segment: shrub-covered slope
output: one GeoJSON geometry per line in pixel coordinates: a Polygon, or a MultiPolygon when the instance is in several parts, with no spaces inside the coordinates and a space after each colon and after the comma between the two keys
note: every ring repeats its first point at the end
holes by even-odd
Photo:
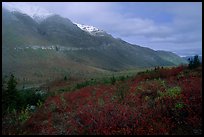
{"type": "Polygon", "coordinates": [[[39,108],[23,126],[23,134],[84,134],[93,135],[97,134],[110,135],[128,134],[133,135],[166,135],[201,134],[202,120],[202,76],[201,67],[191,70],[181,66],[169,69],[167,68],[158,68],[154,70],[144,72],[139,74],[134,77],[127,80],[121,79],[106,85],[102,84],[84,87],[73,92],[67,92],[54,96],[48,98],[41,108],[39,108]]]}

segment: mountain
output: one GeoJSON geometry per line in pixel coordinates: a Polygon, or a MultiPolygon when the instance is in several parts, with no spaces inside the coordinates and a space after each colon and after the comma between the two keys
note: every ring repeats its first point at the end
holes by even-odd
{"type": "Polygon", "coordinates": [[[176,65],[180,65],[182,61],[183,64],[187,64],[188,62],[183,60],[183,58],[181,58],[177,55],[171,52],[158,50],[157,52],[160,57],[176,65]]]}
{"type": "Polygon", "coordinates": [[[141,67],[164,66],[173,66],[182,63],[186,63],[186,61],[171,53],[154,51],[154,50],[136,45],[130,44],[120,39],[116,39],[104,31],[92,26],[75,23],[66,18],[64,18],[58,15],[45,12],[45,15],[39,11],[43,11],[39,9],[34,13],[30,14],[31,9],[36,9],[34,8],[26,8],[24,7],[20,10],[15,6],[10,5],[10,7],[3,5],[2,14],[2,63],[3,75],[7,75],[12,72],[19,77],[19,81],[35,81],[40,82],[61,77],[65,75],[77,75],[81,76],[90,74],[101,73],[109,71],[117,71],[141,67]]]}

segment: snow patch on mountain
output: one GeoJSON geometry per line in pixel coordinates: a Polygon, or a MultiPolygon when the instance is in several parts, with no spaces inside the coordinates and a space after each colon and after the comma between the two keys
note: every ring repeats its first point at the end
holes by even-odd
{"type": "Polygon", "coordinates": [[[75,23],[79,28],[85,31],[91,32],[96,31],[101,31],[99,29],[93,26],[85,25],[80,24],[76,23],[75,23]]]}
{"type": "Polygon", "coordinates": [[[26,3],[18,2],[17,3],[11,2],[3,2],[2,5],[3,7],[12,12],[16,12],[16,11],[21,13],[26,14],[38,22],[40,22],[47,18],[48,17],[52,15],[54,15],[54,14],[48,11],[37,6],[30,5],[26,3]]]}
{"type": "Polygon", "coordinates": [[[104,31],[97,28],[93,26],[86,25],[82,24],[79,24],[74,22],[74,24],[75,24],[82,30],[87,32],[92,35],[104,36],[104,35],[100,33],[104,33],[104,31]]]}

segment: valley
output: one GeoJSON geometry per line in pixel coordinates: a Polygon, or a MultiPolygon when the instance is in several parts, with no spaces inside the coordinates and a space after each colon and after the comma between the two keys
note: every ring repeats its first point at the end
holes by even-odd
{"type": "Polygon", "coordinates": [[[105,73],[108,72],[121,71],[131,69],[136,69],[160,66],[173,66],[187,63],[187,61],[181,58],[176,54],[165,51],[156,51],[136,45],[130,44],[120,39],[117,39],[104,31],[92,26],[76,24],[67,19],[55,14],[50,14],[39,21],[28,14],[24,14],[20,11],[15,9],[13,10],[6,7],[3,8],[2,33],[2,38],[3,42],[2,49],[2,64],[3,76],[7,76],[12,73],[17,77],[19,85],[33,84],[35,85],[44,82],[50,82],[53,80],[62,78],[69,75],[76,77],[87,77],[105,73]]]}
{"type": "MultiPolygon", "coordinates": [[[[173,13],[167,17],[166,15],[161,25],[153,20],[145,14],[145,18],[139,18],[139,16],[132,18],[133,14],[119,14],[113,13],[106,16],[115,16],[104,22],[103,19],[108,12],[101,12],[97,13],[100,18],[91,16],[85,19],[97,25],[97,18],[100,27],[109,29],[105,30],[94,26],[72,21],[73,17],[68,11],[73,8],[68,6],[71,3],[64,3],[67,7],[62,8],[70,17],[66,16],[60,12],[56,13],[47,11],[46,9],[28,3],[2,2],[2,135],[202,135],[202,61],[201,57],[193,53],[200,53],[199,48],[195,47],[194,51],[190,51],[191,43],[184,43],[187,41],[193,41],[199,39],[199,36],[194,39],[194,35],[189,38],[186,34],[190,27],[183,25],[178,25],[179,21],[165,22],[165,19],[174,15],[173,13]],[[181,57],[174,52],[174,48],[181,53],[190,52],[184,55],[193,55],[191,56],[181,57]],[[123,38],[116,38],[116,33],[120,33],[123,38]],[[145,44],[130,44],[136,42],[145,44]],[[158,50],[152,48],[159,46],[158,50]],[[174,45],[169,48],[168,45],[174,45]]],[[[83,14],[89,12],[88,8],[83,14]]],[[[81,16],[82,20],[86,17],[81,16]]],[[[126,5],[124,4],[119,9],[126,5]]],[[[115,10],[119,8],[112,8],[115,10]]]]}

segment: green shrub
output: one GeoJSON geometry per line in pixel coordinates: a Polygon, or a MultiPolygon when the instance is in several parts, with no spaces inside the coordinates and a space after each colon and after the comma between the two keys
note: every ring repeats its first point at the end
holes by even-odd
{"type": "Polygon", "coordinates": [[[116,81],[116,80],[114,76],[113,76],[109,79],[111,80],[111,84],[114,85],[116,81]]]}
{"type": "Polygon", "coordinates": [[[102,97],[100,98],[98,98],[98,103],[101,107],[102,106],[104,105],[104,101],[102,97]]]}
{"type": "Polygon", "coordinates": [[[97,81],[93,79],[89,80],[88,82],[88,80],[84,82],[80,83],[77,83],[75,87],[75,89],[79,89],[90,85],[94,85],[97,84],[97,81]]]}
{"type": "Polygon", "coordinates": [[[81,83],[77,83],[76,88],[77,89],[79,89],[85,87],[89,85],[89,82],[87,81],[81,83]]]}
{"type": "Polygon", "coordinates": [[[42,101],[38,100],[37,105],[37,107],[41,107],[43,103],[42,101]]]}
{"type": "Polygon", "coordinates": [[[67,79],[66,75],[64,78],[65,82],[67,79]]]}
{"type": "Polygon", "coordinates": [[[56,112],[57,108],[56,104],[54,103],[56,102],[54,102],[50,104],[50,111],[52,112],[56,112]]]}
{"type": "Polygon", "coordinates": [[[125,79],[125,77],[124,76],[120,76],[119,79],[120,81],[124,81],[125,79]]]}
{"type": "Polygon", "coordinates": [[[123,100],[128,92],[129,90],[129,85],[128,87],[127,83],[117,83],[117,86],[116,95],[119,99],[119,101],[123,100]]]}
{"type": "Polygon", "coordinates": [[[103,85],[104,84],[110,84],[110,79],[104,78],[102,80],[103,85]]]}
{"type": "Polygon", "coordinates": [[[162,98],[167,96],[171,97],[175,97],[179,95],[180,95],[181,91],[181,88],[177,86],[176,87],[168,88],[166,91],[166,92],[157,91],[157,92],[160,98],[161,97],[162,98]]]}
{"type": "Polygon", "coordinates": [[[36,91],[35,89],[28,89],[19,91],[20,93],[19,102],[19,106],[20,108],[24,108],[28,105],[34,105],[36,106],[39,101],[42,102],[44,102],[47,97],[47,94],[44,92],[40,90],[36,91]]]}
{"type": "Polygon", "coordinates": [[[39,101],[44,102],[45,98],[46,100],[47,95],[45,92],[41,91],[36,91],[36,89],[30,88],[32,89],[27,89],[17,90],[16,87],[17,83],[15,79],[14,75],[11,75],[7,83],[7,88],[6,90],[5,86],[6,85],[2,86],[2,108],[3,114],[9,113],[11,111],[15,109],[15,110],[19,111],[23,110],[27,108],[27,105],[32,105],[36,106],[38,102],[39,101]]]}
{"type": "Polygon", "coordinates": [[[184,107],[184,104],[182,103],[176,103],[175,106],[175,108],[180,109],[184,107]]]}
{"type": "Polygon", "coordinates": [[[171,97],[175,97],[181,93],[181,88],[177,86],[172,88],[167,89],[167,95],[171,97]]]}
{"type": "Polygon", "coordinates": [[[30,117],[29,106],[28,104],[27,106],[23,111],[22,109],[18,117],[18,120],[23,123],[24,122],[30,117]]]}

